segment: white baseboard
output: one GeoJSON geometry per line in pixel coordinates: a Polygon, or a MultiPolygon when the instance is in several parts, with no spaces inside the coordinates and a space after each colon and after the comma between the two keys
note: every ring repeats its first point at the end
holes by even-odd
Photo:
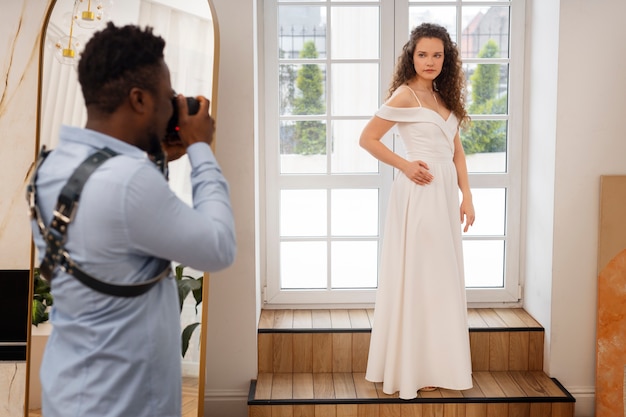
{"type": "Polygon", "coordinates": [[[199,365],[201,365],[197,362],[187,362],[183,361],[182,364],[182,375],[185,377],[198,377],[199,375],[199,365]]]}
{"type": "Polygon", "coordinates": [[[566,387],[569,392],[574,396],[576,400],[575,409],[575,417],[594,417],[595,413],[595,387],[566,387]]]}
{"type": "Polygon", "coordinates": [[[248,398],[248,391],[236,390],[206,390],[204,400],[204,417],[248,417],[248,408],[247,404],[248,398]]]}

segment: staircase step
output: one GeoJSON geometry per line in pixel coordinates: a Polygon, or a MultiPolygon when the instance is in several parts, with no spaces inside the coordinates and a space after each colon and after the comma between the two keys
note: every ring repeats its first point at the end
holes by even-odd
{"type": "Polygon", "coordinates": [[[468,309],[468,321],[474,386],[471,390],[459,391],[441,389],[420,394],[413,400],[402,400],[397,396],[382,393],[382,383],[371,383],[364,379],[373,319],[373,309],[285,310],[263,310],[259,321],[258,338],[258,377],[251,382],[248,403],[248,417],[573,417],[575,400],[560,383],[543,372],[544,328],[523,309],[487,309],[468,309]]]}
{"type": "Polygon", "coordinates": [[[249,396],[249,417],[325,417],[398,416],[407,417],[464,416],[501,417],[514,416],[573,417],[574,399],[556,379],[550,378],[542,371],[507,371],[503,372],[473,372],[474,387],[470,390],[458,391],[441,389],[431,392],[420,392],[417,398],[406,401],[395,396],[382,393],[382,384],[366,381],[362,372],[349,373],[260,373],[257,379],[251,382],[249,396]]]}
{"type": "MultiPolygon", "coordinates": [[[[258,337],[258,372],[365,372],[374,311],[366,308],[349,310],[263,310],[259,324],[258,337]]],[[[468,314],[473,371],[541,371],[543,367],[544,328],[522,309],[469,309],[468,314]]]]}

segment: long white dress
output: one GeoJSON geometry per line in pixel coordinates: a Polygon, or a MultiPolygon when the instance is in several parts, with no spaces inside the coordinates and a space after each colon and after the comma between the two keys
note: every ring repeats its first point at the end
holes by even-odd
{"type": "Polygon", "coordinates": [[[457,172],[453,162],[454,140],[458,127],[458,119],[452,112],[446,121],[439,113],[421,106],[416,95],[417,107],[400,108],[383,105],[376,114],[380,118],[397,122],[396,128],[404,143],[408,160],[421,160],[427,163],[434,178],[427,186],[417,185],[400,172],[393,184],[387,211],[381,255],[380,275],[366,376],[367,381],[383,382],[383,391],[389,395],[398,392],[401,399],[415,399],[420,388],[431,386],[457,390],[472,388],[471,365],[463,261],[457,172]]]}

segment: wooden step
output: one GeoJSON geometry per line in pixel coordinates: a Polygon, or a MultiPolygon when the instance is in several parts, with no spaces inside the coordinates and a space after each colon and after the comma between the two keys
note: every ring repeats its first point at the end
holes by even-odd
{"type": "Polygon", "coordinates": [[[416,400],[401,400],[397,395],[387,395],[382,392],[382,384],[369,382],[364,379],[373,317],[373,309],[325,310],[262,310],[258,332],[258,378],[251,382],[249,396],[249,417],[529,417],[573,417],[575,400],[557,380],[550,378],[542,371],[544,328],[522,309],[469,309],[468,316],[474,385],[470,391],[456,391],[440,389],[429,393],[420,393],[416,400]]]}
{"type": "MultiPolygon", "coordinates": [[[[303,372],[365,372],[374,310],[357,309],[353,310],[262,310],[258,333],[258,373],[303,372]]],[[[522,309],[469,309],[468,314],[473,371],[539,371],[543,369],[543,352],[544,328],[522,309]]]]}
{"type": "Polygon", "coordinates": [[[575,400],[558,382],[539,371],[507,371],[503,372],[473,372],[474,386],[471,390],[457,391],[440,389],[433,392],[420,393],[414,400],[401,400],[397,395],[387,395],[382,392],[382,384],[365,381],[364,373],[260,373],[257,380],[251,382],[248,404],[250,417],[442,417],[535,417],[573,417],[575,400]]]}

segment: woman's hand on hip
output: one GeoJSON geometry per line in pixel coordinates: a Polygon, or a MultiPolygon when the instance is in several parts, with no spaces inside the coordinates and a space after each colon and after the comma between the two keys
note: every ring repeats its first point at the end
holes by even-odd
{"type": "Polygon", "coordinates": [[[408,162],[407,166],[402,170],[406,177],[412,181],[419,185],[427,185],[431,183],[434,177],[430,172],[427,164],[424,161],[419,160],[408,162]]]}

